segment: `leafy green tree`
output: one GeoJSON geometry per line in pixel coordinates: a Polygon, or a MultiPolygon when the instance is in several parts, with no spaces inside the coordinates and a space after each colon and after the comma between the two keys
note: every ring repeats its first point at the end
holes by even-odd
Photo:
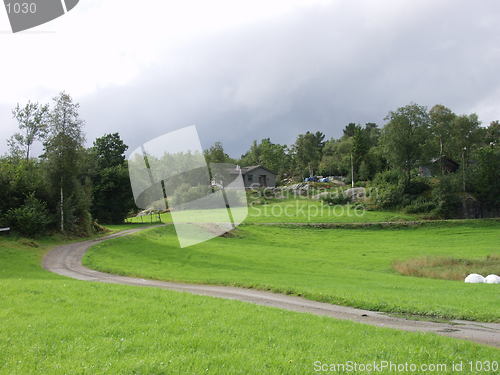
{"type": "Polygon", "coordinates": [[[472,187],[473,191],[481,202],[488,208],[496,208],[500,207],[500,174],[499,170],[500,162],[500,145],[495,145],[491,145],[481,147],[474,152],[474,158],[475,162],[472,166],[472,179],[474,183],[472,187]]]}
{"type": "Polygon", "coordinates": [[[114,133],[112,134],[107,134],[95,140],[92,150],[96,159],[97,167],[101,169],[123,165],[125,161],[125,153],[129,147],[121,140],[119,133],[114,133]]]}
{"type": "Polygon", "coordinates": [[[384,171],[387,167],[387,163],[385,153],[382,147],[378,146],[375,146],[370,148],[368,152],[363,159],[360,165],[358,174],[359,180],[365,181],[373,179],[378,172],[384,171]]]}
{"type": "Polygon", "coordinates": [[[358,174],[361,163],[363,162],[370,148],[370,141],[369,137],[368,132],[360,127],[357,127],[353,136],[352,153],[352,160],[355,174],[358,174]]]}
{"type": "Polygon", "coordinates": [[[370,148],[378,145],[381,133],[381,130],[376,123],[372,123],[370,122],[365,124],[365,128],[364,129],[367,134],[368,139],[370,148]]]}
{"type": "Polygon", "coordinates": [[[209,149],[204,151],[205,158],[208,164],[209,163],[230,163],[234,161],[229,157],[229,155],[225,153],[222,142],[216,141],[209,149]]]}
{"type": "Polygon", "coordinates": [[[128,148],[124,143],[117,132],[113,134],[107,134],[95,140],[91,150],[91,154],[95,161],[96,169],[92,176],[93,198],[91,211],[93,217],[101,223],[112,224],[118,224],[122,223],[129,213],[135,206],[128,173],[128,168],[125,158],[125,153],[128,148]]]}
{"type": "Polygon", "coordinates": [[[261,142],[254,141],[248,152],[241,157],[240,162],[242,166],[261,165],[275,172],[280,176],[283,176],[290,168],[290,158],[288,154],[286,146],[272,143],[270,139],[266,138],[261,140],[261,142]]]}
{"type": "Polygon", "coordinates": [[[344,134],[341,139],[328,141],[323,150],[323,157],[320,166],[321,171],[325,174],[339,174],[347,176],[351,179],[355,178],[364,180],[374,176],[381,164],[376,154],[369,151],[378,144],[380,136],[380,130],[375,123],[367,123],[364,128],[360,125],[353,123],[349,123],[344,130],[344,134]]]}
{"type": "Polygon", "coordinates": [[[354,123],[350,123],[344,128],[343,132],[343,136],[347,138],[352,137],[354,136],[357,130],[360,126],[358,124],[354,123]]]}
{"type": "Polygon", "coordinates": [[[429,112],[430,120],[430,131],[436,141],[437,147],[437,152],[434,151],[435,155],[437,153],[441,162],[441,175],[444,174],[443,156],[451,154],[451,140],[453,124],[456,116],[450,109],[442,105],[434,105],[429,112]]]}
{"type": "Polygon", "coordinates": [[[382,140],[383,144],[389,163],[403,172],[406,178],[406,184],[410,182],[412,169],[416,167],[423,156],[424,146],[427,139],[430,120],[429,116],[425,107],[414,104],[410,104],[389,113],[386,119],[388,122],[384,128],[382,140]]]}
{"type": "Polygon", "coordinates": [[[451,132],[452,152],[455,158],[459,159],[465,149],[466,156],[472,152],[474,148],[480,145],[481,141],[481,133],[480,122],[476,114],[466,115],[456,116],[454,119],[451,132]]]}
{"type": "Polygon", "coordinates": [[[84,123],[80,118],[78,113],[79,107],[68,94],[63,92],[53,99],[54,105],[50,112],[49,135],[45,143],[44,158],[50,186],[54,197],[58,196],[59,225],[62,232],[67,230],[82,234],[88,234],[91,229],[90,205],[91,201],[91,192],[88,179],[83,179],[80,172],[84,169],[85,151],[83,146],[84,138],[82,127],[84,123]]]}
{"type": "Polygon", "coordinates": [[[455,159],[461,161],[462,179],[463,191],[467,191],[467,179],[468,169],[470,162],[470,157],[472,153],[479,145],[481,141],[481,133],[480,122],[476,114],[469,115],[465,115],[457,116],[454,120],[451,134],[452,136],[452,151],[455,159]]]}
{"type": "Polygon", "coordinates": [[[486,130],[485,139],[485,144],[488,145],[493,146],[500,145],[500,122],[498,121],[492,121],[489,126],[486,130]]]}
{"type": "Polygon", "coordinates": [[[310,176],[314,176],[314,171],[318,169],[322,156],[322,150],[324,146],[324,141],[325,135],[320,132],[312,133],[308,131],[306,134],[300,134],[297,138],[293,148],[296,164],[300,175],[303,175],[306,170],[310,176]]]}
{"type": "Polygon", "coordinates": [[[320,165],[320,170],[323,175],[338,175],[347,176],[350,172],[350,157],[353,146],[353,137],[346,138],[344,137],[338,140],[333,139],[328,140],[324,145],[322,159],[320,165]]]}
{"type": "Polygon", "coordinates": [[[93,189],[92,216],[101,223],[110,224],[118,224],[122,223],[129,213],[135,206],[129,178],[128,170],[125,164],[108,167],[103,169],[99,169],[93,179],[93,189]]]}
{"type": "Polygon", "coordinates": [[[20,132],[15,134],[7,141],[12,155],[23,155],[27,161],[30,157],[30,153],[33,143],[38,140],[43,140],[47,134],[48,122],[48,106],[29,102],[23,107],[18,104],[12,112],[13,116],[17,121],[20,132]]]}

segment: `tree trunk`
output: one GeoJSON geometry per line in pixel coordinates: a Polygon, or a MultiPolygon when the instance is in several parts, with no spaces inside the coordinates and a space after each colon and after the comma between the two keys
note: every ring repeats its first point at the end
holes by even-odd
{"type": "Polygon", "coordinates": [[[63,183],[63,179],[61,178],[60,197],[60,218],[61,222],[60,229],[61,227],[61,232],[64,232],[64,198],[63,183]]]}
{"type": "Polygon", "coordinates": [[[30,147],[30,140],[29,131],[27,128],[26,131],[25,137],[27,149],[26,150],[26,161],[29,161],[30,147]]]}

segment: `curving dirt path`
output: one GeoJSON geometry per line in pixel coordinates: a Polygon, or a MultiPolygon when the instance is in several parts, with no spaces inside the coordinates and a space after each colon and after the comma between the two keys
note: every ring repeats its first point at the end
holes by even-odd
{"type": "Polygon", "coordinates": [[[408,320],[387,315],[383,313],[313,301],[298,297],[291,296],[256,290],[233,287],[178,283],[150,280],[114,275],[88,269],[82,265],[82,258],[87,250],[92,246],[103,241],[128,235],[148,228],[138,228],[117,233],[100,239],[70,244],[58,247],[48,253],[43,260],[43,267],[49,271],[79,280],[147,287],[154,287],[195,294],[235,300],[294,311],[326,316],[338,319],[348,320],[375,326],[417,332],[429,332],[450,337],[467,340],[500,348],[500,324],[464,321],[457,320],[447,323],[439,323],[424,321],[408,320]]]}

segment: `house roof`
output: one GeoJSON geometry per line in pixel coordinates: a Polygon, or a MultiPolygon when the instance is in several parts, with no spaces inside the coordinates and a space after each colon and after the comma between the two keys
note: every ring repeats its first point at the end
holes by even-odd
{"type": "Polygon", "coordinates": [[[431,159],[432,164],[433,163],[436,163],[442,160],[443,162],[447,162],[453,164],[458,167],[460,165],[456,161],[446,156],[444,156],[440,157],[431,159]]]}
{"type": "Polygon", "coordinates": [[[277,174],[276,173],[272,171],[267,168],[260,165],[255,165],[257,166],[252,166],[242,167],[240,168],[241,170],[242,175],[244,175],[247,173],[259,168],[263,169],[273,174],[277,174]]]}

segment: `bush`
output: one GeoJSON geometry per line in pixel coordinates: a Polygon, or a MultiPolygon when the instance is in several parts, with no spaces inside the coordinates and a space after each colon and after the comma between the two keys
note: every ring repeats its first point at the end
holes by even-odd
{"type": "Polygon", "coordinates": [[[370,198],[371,202],[378,208],[384,209],[393,208],[400,206],[403,200],[404,193],[401,185],[384,184],[386,185],[376,185],[375,189],[371,189],[370,198]]]}
{"type": "Polygon", "coordinates": [[[399,207],[403,201],[404,192],[403,177],[397,170],[386,170],[388,171],[381,172],[376,175],[369,190],[370,192],[370,200],[378,209],[386,209],[399,207]]]}
{"type": "Polygon", "coordinates": [[[337,190],[337,192],[329,194],[328,195],[321,198],[324,204],[331,205],[329,206],[338,205],[344,205],[351,202],[350,196],[349,198],[343,191],[338,192],[337,190]]]}
{"type": "Polygon", "coordinates": [[[456,176],[443,176],[432,191],[432,199],[435,205],[434,214],[444,218],[449,218],[456,217],[460,209],[462,202],[458,193],[458,184],[456,180],[456,176]]]}
{"type": "Polygon", "coordinates": [[[377,186],[382,185],[400,185],[402,180],[403,180],[403,177],[400,172],[394,169],[390,169],[392,170],[388,170],[381,172],[377,173],[374,179],[373,180],[373,185],[377,186]]]}
{"type": "Polygon", "coordinates": [[[424,180],[420,178],[416,178],[418,179],[413,180],[406,185],[405,188],[405,193],[413,196],[417,196],[422,194],[429,190],[431,188],[429,184],[424,180]]]}
{"type": "Polygon", "coordinates": [[[411,203],[404,208],[404,212],[411,214],[425,213],[429,213],[436,209],[436,203],[431,200],[428,200],[422,197],[418,197],[411,203]]]}
{"type": "Polygon", "coordinates": [[[45,202],[43,202],[34,197],[32,192],[26,199],[22,206],[14,209],[9,210],[6,216],[7,221],[14,230],[25,236],[33,237],[45,232],[52,221],[45,202]]]}

